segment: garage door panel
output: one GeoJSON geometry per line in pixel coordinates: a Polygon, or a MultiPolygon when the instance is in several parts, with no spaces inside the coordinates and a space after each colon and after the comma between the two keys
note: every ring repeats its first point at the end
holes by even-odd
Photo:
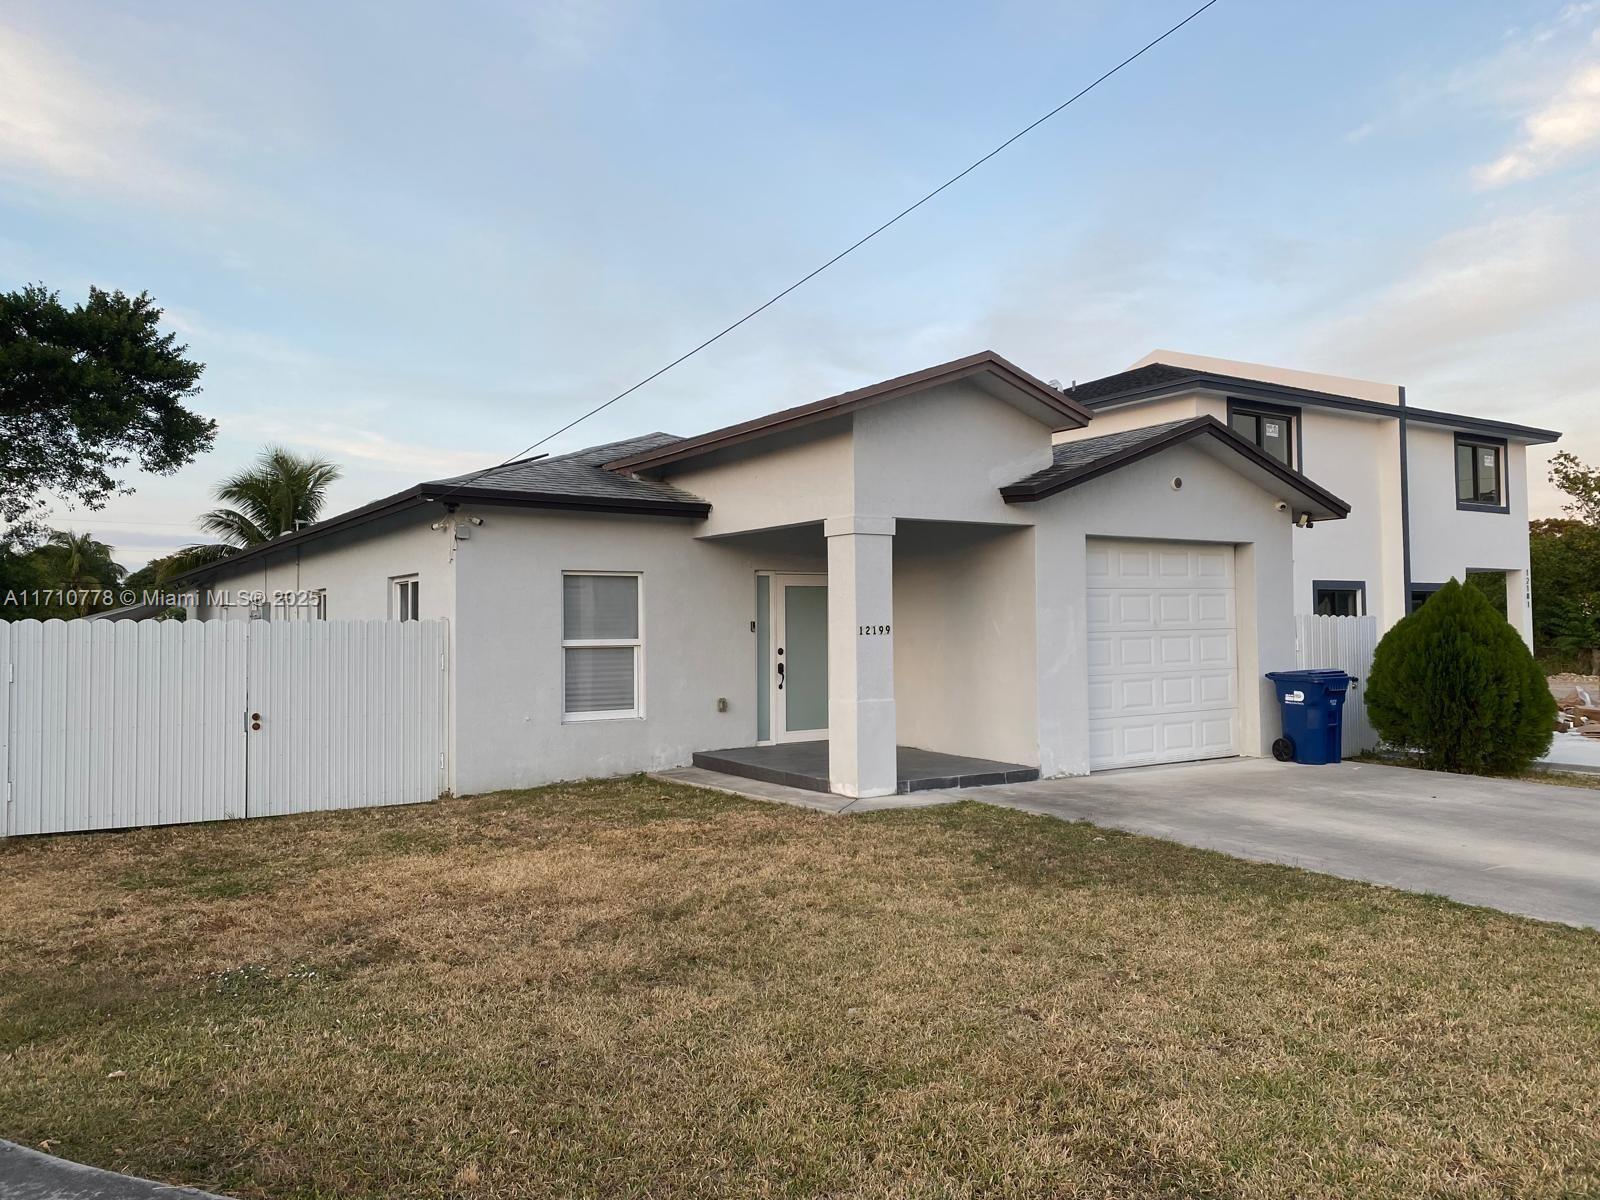
{"type": "Polygon", "coordinates": [[[1089,682],[1090,756],[1092,768],[1190,760],[1235,754],[1238,720],[1237,642],[1232,547],[1175,543],[1121,543],[1091,540],[1088,551],[1089,682]]]}
{"type": "Polygon", "coordinates": [[[1139,628],[1202,629],[1233,629],[1235,625],[1233,593],[1211,587],[1186,589],[1134,588],[1113,588],[1091,584],[1087,597],[1087,619],[1091,629],[1139,628]]]}

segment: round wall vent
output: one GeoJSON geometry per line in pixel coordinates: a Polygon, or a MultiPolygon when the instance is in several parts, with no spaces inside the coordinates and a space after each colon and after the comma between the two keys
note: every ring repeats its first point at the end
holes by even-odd
{"type": "Polygon", "coordinates": [[[1183,479],[1179,476],[1174,476],[1171,481],[1171,486],[1174,491],[1181,490],[1183,486],[1183,479]]]}

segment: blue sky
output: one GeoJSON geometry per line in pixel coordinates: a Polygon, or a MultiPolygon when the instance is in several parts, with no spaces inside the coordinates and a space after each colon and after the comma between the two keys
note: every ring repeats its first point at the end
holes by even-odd
{"type": "MultiPolygon", "coordinates": [[[[216,449],[172,478],[134,477],[137,491],[96,514],[59,510],[56,523],[95,530],[129,567],[189,541],[212,484],[271,442],[328,455],[345,468],[334,509],[509,455],[688,348],[1061,100],[1192,8],[1194,3],[666,4],[643,0],[439,4],[35,4],[14,0],[0,12],[0,288],[40,279],[76,299],[92,284],[153,293],[207,371],[199,407],[221,423],[216,449]]],[[[1319,5],[1223,0],[1195,23],[893,230],[718,345],[550,446],[556,451],[658,429],[687,434],[989,347],[1045,378],[1093,379],[1159,346],[1407,384],[1413,403],[1562,428],[1565,448],[1600,456],[1600,3],[1429,2],[1319,5]]],[[[1531,484],[1536,514],[1557,508],[1539,467],[1531,484]]]]}

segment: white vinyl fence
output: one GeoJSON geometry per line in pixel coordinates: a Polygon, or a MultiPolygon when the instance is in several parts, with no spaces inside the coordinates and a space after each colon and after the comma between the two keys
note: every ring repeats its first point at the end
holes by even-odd
{"type": "Polygon", "coordinates": [[[1299,615],[1297,619],[1297,666],[1302,669],[1340,669],[1354,677],[1343,712],[1342,753],[1347,756],[1375,748],[1379,740],[1368,719],[1365,702],[1365,689],[1379,636],[1376,616],[1369,615],[1354,617],[1299,615]]]}
{"type": "Polygon", "coordinates": [[[0,624],[0,764],[4,769],[4,811],[0,834],[19,835],[228,819],[435,800],[446,787],[446,622],[26,621],[0,624]]]}

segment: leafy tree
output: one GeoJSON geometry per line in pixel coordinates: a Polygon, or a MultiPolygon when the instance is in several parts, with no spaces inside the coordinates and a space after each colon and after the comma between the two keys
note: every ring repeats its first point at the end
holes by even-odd
{"type": "Polygon", "coordinates": [[[85,593],[114,588],[126,572],[112,560],[113,548],[85,532],[54,531],[45,545],[34,552],[48,587],[62,591],[80,593],[80,598],[71,606],[78,615],[113,605],[96,601],[91,604],[85,593]]]}
{"type": "Polygon", "coordinates": [[[124,569],[112,559],[113,549],[87,533],[52,531],[45,543],[22,553],[12,546],[0,550],[0,616],[7,620],[78,617],[116,605],[89,593],[115,589],[124,576],[124,569]],[[80,593],[70,602],[55,593],[80,593]]]}
{"type": "Polygon", "coordinates": [[[301,456],[282,448],[270,447],[262,452],[256,465],[221,482],[214,491],[215,499],[231,507],[216,508],[200,518],[201,528],[223,540],[218,544],[193,545],[171,556],[168,576],[222,559],[314,522],[325,505],[327,487],[341,475],[338,467],[327,460],[301,456]]]}
{"type": "Polygon", "coordinates": [[[1549,750],[1557,707],[1538,665],[1517,631],[1493,609],[1481,592],[1452,579],[1415,612],[1398,622],[1378,644],[1366,691],[1367,711],[1375,729],[1389,744],[1416,750],[1428,768],[1471,773],[1506,773],[1520,770],[1549,750]]]}
{"type": "Polygon", "coordinates": [[[185,357],[186,347],[158,329],[162,311],[147,293],[132,297],[91,287],[87,302],[68,309],[55,293],[37,284],[0,295],[0,518],[14,526],[13,537],[36,540],[43,495],[52,492],[90,509],[101,507],[113,493],[130,491],[118,476],[136,458],[140,469],[162,475],[176,470],[213,445],[216,424],[185,406],[198,392],[203,365],[185,357]]]}
{"type": "Polygon", "coordinates": [[[1600,469],[1589,467],[1570,452],[1563,451],[1555,454],[1551,459],[1549,477],[1551,482],[1569,497],[1564,508],[1569,517],[1600,527],[1600,469]]]}
{"type": "Polygon", "coordinates": [[[1558,603],[1549,623],[1550,643],[1564,654],[1574,656],[1588,654],[1590,672],[1600,674],[1600,594],[1592,593],[1584,597],[1562,599],[1558,603]]]}

